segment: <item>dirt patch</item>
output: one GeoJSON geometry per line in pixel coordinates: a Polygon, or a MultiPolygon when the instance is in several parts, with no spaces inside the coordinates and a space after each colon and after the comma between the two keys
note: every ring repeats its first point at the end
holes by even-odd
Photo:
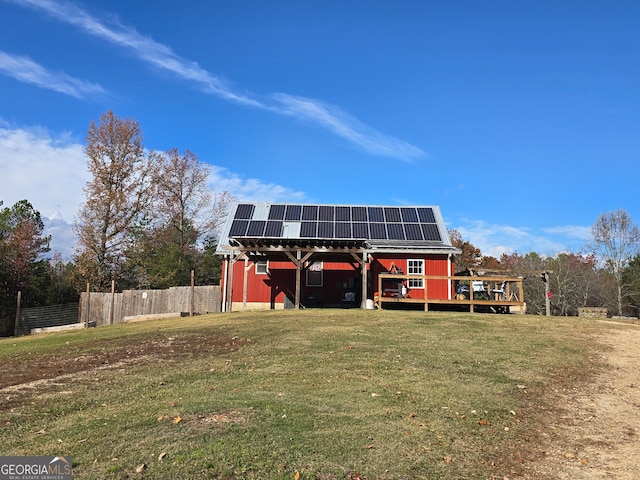
{"type": "MultiPolygon", "coordinates": [[[[635,328],[609,332],[596,339],[611,348],[597,360],[601,367],[596,374],[585,382],[578,379],[574,384],[554,385],[552,392],[547,392],[545,402],[540,404],[538,415],[533,415],[538,425],[528,425],[537,432],[532,437],[536,444],[535,450],[529,459],[523,459],[521,474],[511,478],[552,479],[596,479],[637,480],[640,476],[640,464],[636,456],[640,446],[640,329],[635,328]]],[[[585,374],[592,369],[585,365],[585,374]]]]}
{"type": "Polygon", "coordinates": [[[143,365],[152,361],[174,359],[199,356],[205,353],[209,355],[223,354],[236,350],[246,342],[236,337],[226,337],[211,335],[183,335],[160,337],[144,340],[137,339],[121,341],[116,347],[113,341],[97,342],[93,345],[90,352],[78,350],[70,346],[68,350],[55,355],[47,354],[30,354],[27,361],[7,361],[0,365],[0,392],[32,386],[50,381],[55,381],[84,372],[119,367],[130,364],[143,365]]]}

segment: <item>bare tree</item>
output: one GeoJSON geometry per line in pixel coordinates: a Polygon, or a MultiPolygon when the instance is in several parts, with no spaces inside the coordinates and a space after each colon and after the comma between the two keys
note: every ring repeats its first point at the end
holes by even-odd
{"type": "Polygon", "coordinates": [[[232,197],[227,191],[217,194],[210,189],[209,182],[211,167],[200,162],[195,154],[188,150],[181,153],[175,148],[162,153],[156,152],[152,154],[154,166],[152,173],[152,180],[154,187],[153,207],[149,211],[146,225],[137,232],[135,245],[129,251],[127,268],[131,278],[139,283],[157,288],[166,288],[189,280],[191,270],[198,270],[203,258],[204,249],[209,247],[228,211],[228,207],[232,197]]]}
{"type": "Polygon", "coordinates": [[[106,287],[122,266],[125,254],[130,244],[132,230],[145,212],[151,197],[149,178],[149,162],[144,153],[141,130],[136,120],[127,118],[122,120],[110,110],[101,115],[98,125],[92,120],[89,126],[85,151],[88,158],[88,169],[94,178],[84,186],[85,201],[80,208],[73,227],[79,240],[75,258],[84,277],[100,288],[106,287]]]}
{"type": "Polygon", "coordinates": [[[591,229],[592,238],[588,245],[611,273],[615,279],[616,287],[617,313],[622,315],[623,309],[624,286],[623,281],[623,271],[640,249],[640,228],[632,220],[625,210],[619,209],[612,212],[602,213],[591,229]]]}
{"type": "Polygon", "coordinates": [[[211,235],[219,228],[221,222],[225,217],[231,198],[227,191],[216,195],[209,189],[207,182],[211,172],[211,167],[200,162],[195,154],[188,150],[181,154],[174,148],[162,154],[155,154],[157,168],[154,169],[153,180],[156,190],[156,197],[154,203],[155,216],[165,225],[171,226],[180,242],[179,248],[184,248],[195,243],[200,237],[211,235]]]}

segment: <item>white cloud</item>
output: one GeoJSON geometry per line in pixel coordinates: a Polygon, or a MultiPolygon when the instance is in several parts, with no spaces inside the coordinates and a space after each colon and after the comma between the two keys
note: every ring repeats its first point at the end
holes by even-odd
{"type": "Polygon", "coordinates": [[[572,242],[567,241],[560,235],[544,235],[532,233],[528,228],[522,228],[506,225],[491,224],[481,220],[465,220],[455,227],[461,234],[464,239],[469,241],[481,250],[482,254],[499,258],[503,254],[510,254],[515,252],[524,255],[530,252],[535,252],[541,255],[554,255],[560,252],[571,250],[572,242]]]}
{"type": "Polygon", "coordinates": [[[72,221],[82,199],[82,187],[90,177],[86,168],[86,159],[81,145],[69,142],[65,134],[55,138],[43,129],[18,129],[0,128],[0,177],[4,180],[0,197],[6,207],[22,199],[28,200],[43,216],[72,221]]]}
{"type": "MultiPolygon", "coordinates": [[[[73,220],[84,198],[83,187],[91,178],[86,168],[87,162],[82,145],[69,141],[67,133],[55,137],[42,128],[10,128],[0,119],[0,177],[3,181],[0,196],[4,207],[8,207],[25,198],[41,213],[46,229],[45,233],[52,235],[51,250],[60,252],[65,260],[70,260],[75,243],[75,238],[72,229],[73,220]]],[[[213,166],[208,186],[216,193],[227,191],[241,200],[280,202],[288,201],[299,202],[306,196],[302,193],[273,183],[266,183],[254,178],[246,179],[222,167],[213,166]]]]}
{"type": "Polygon", "coordinates": [[[306,196],[303,192],[297,191],[272,183],[266,183],[254,178],[245,179],[223,167],[213,166],[211,175],[209,181],[209,186],[211,190],[219,193],[226,190],[241,201],[254,202],[302,202],[306,196]]]}
{"type": "Polygon", "coordinates": [[[570,238],[579,239],[585,241],[591,238],[591,226],[568,225],[566,226],[548,227],[543,229],[543,231],[550,234],[561,235],[570,238]]]}
{"type": "Polygon", "coordinates": [[[424,151],[408,143],[381,133],[344,112],[339,108],[314,99],[277,93],[261,99],[250,93],[239,93],[234,91],[219,78],[200,67],[197,63],[180,57],[169,47],[139,33],[133,28],[125,26],[114,19],[107,21],[96,18],[74,4],[49,0],[12,0],[18,4],[40,10],[65,23],[73,25],[93,36],[127,49],[143,61],[157,68],[170,72],[178,77],[198,84],[205,92],[229,101],[306,121],[326,129],[373,155],[409,161],[426,156],[424,151]]]}
{"type": "Polygon", "coordinates": [[[92,95],[105,93],[104,89],[99,85],[83,81],[69,76],[63,73],[57,73],[49,71],[29,58],[24,56],[11,55],[0,50],[0,72],[19,81],[35,85],[39,87],[63,93],[79,99],[92,95]]]}

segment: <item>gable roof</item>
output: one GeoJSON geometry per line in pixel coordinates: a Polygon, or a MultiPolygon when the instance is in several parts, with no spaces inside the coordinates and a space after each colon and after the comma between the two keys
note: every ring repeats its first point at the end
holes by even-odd
{"type": "Polygon", "coordinates": [[[227,254],[234,250],[298,248],[311,248],[346,249],[372,252],[386,251],[436,253],[460,253],[451,243],[439,207],[435,206],[392,206],[261,203],[236,202],[231,205],[229,215],[222,231],[216,254],[227,254]]]}

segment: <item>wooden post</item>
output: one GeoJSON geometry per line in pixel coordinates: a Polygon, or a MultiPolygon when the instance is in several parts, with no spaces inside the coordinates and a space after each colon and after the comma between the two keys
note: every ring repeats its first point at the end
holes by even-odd
{"type": "Polygon", "coordinates": [[[361,269],[362,269],[361,274],[361,308],[366,310],[367,294],[367,252],[363,252],[362,256],[361,269]]]}
{"type": "Polygon", "coordinates": [[[296,264],[295,295],[295,308],[297,311],[300,307],[300,303],[301,277],[301,269],[302,265],[301,258],[301,251],[297,249],[296,254],[296,259],[295,266],[296,264]]]}
{"type": "Polygon", "coordinates": [[[14,336],[16,337],[18,336],[19,322],[20,311],[21,303],[21,291],[17,291],[17,305],[15,321],[14,330],[14,336]]]}
{"type": "Polygon", "coordinates": [[[245,256],[244,260],[243,287],[243,311],[247,311],[247,298],[248,278],[249,265],[248,262],[248,257],[245,256]]]}
{"type": "Polygon", "coordinates": [[[231,254],[229,258],[229,271],[227,283],[228,287],[227,288],[227,312],[230,313],[232,312],[233,290],[233,279],[234,275],[233,275],[235,267],[235,251],[232,250],[231,254]]]}
{"type": "Polygon", "coordinates": [[[190,317],[193,317],[194,315],[195,292],[195,277],[194,270],[191,270],[191,285],[190,296],[191,294],[190,301],[190,317]]]}
{"type": "Polygon", "coordinates": [[[115,297],[115,279],[112,279],[111,286],[111,303],[110,312],[109,325],[113,325],[114,323],[114,317],[115,297]]]}
{"type": "Polygon", "coordinates": [[[549,281],[549,277],[547,272],[543,272],[543,279],[545,286],[545,296],[546,312],[546,316],[551,316],[551,301],[550,292],[549,281]]]}
{"type": "Polygon", "coordinates": [[[87,304],[85,322],[85,328],[88,328],[89,324],[90,310],[90,284],[87,280],[86,287],[86,291],[87,297],[86,302],[87,304]]]}

